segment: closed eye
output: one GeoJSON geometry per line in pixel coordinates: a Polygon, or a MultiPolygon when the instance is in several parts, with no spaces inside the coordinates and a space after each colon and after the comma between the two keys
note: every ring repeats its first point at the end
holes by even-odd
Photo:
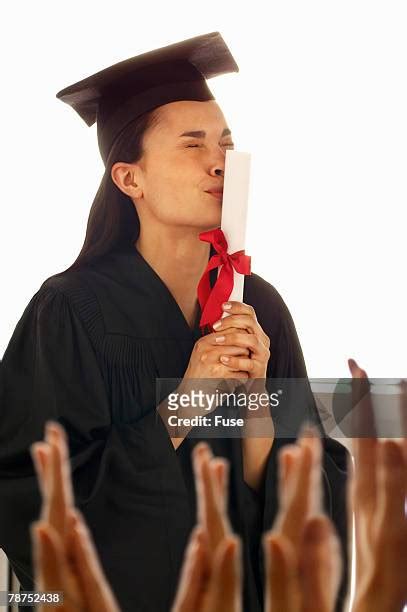
{"type": "MultiPolygon", "coordinates": [[[[226,144],[220,146],[229,147],[234,147],[234,143],[224,143],[226,144]]],[[[193,147],[198,147],[202,145],[194,144],[190,144],[186,146],[188,147],[186,148],[193,147]]]]}

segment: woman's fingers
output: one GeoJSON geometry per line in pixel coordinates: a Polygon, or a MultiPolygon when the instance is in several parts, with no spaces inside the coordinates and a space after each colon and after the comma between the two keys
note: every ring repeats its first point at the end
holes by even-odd
{"type": "Polygon", "coordinates": [[[240,348],[243,352],[246,349],[253,353],[260,354],[268,350],[257,335],[236,329],[230,327],[227,331],[219,333],[214,336],[214,346],[231,346],[240,348]],[[225,340],[221,340],[222,336],[225,340]]]}
{"type": "Polygon", "coordinates": [[[228,316],[220,318],[221,327],[216,327],[218,331],[229,327],[246,329],[248,333],[256,334],[261,340],[263,344],[269,348],[271,341],[258,322],[255,310],[252,305],[243,303],[245,302],[230,301],[230,308],[226,310],[228,316]]]}

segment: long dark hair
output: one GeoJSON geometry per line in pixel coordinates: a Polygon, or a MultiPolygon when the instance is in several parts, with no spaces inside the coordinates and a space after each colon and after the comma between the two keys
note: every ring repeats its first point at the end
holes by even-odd
{"type": "Polygon", "coordinates": [[[140,229],[139,219],[133,201],[116,186],[111,177],[111,167],[118,161],[130,163],[137,162],[144,154],[143,137],[147,130],[159,122],[158,110],[154,109],[141,115],[128,125],[118,137],[111,150],[105,165],[106,169],[91,207],[89,215],[84,243],[76,260],[65,272],[90,263],[123,245],[129,245],[137,239],[140,229]]]}

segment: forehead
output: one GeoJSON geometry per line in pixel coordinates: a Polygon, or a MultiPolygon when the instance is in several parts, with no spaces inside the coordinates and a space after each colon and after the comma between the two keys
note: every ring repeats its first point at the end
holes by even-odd
{"type": "Polygon", "coordinates": [[[218,104],[213,100],[203,102],[197,101],[178,101],[169,103],[161,106],[158,110],[161,128],[171,132],[179,130],[184,131],[188,130],[211,129],[222,129],[227,126],[225,118],[218,104]]]}

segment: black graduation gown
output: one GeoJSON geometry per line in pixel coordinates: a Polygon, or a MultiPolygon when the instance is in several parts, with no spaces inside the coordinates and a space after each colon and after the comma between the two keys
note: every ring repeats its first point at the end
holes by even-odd
{"type": "MultiPolygon", "coordinates": [[[[58,420],[68,432],[75,499],[91,530],[106,574],[124,612],[163,612],[171,608],[187,538],[195,522],[195,499],[190,454],[198,439],[188,436],[175,451],[161,418],[157,416],[155,378],[183,378],[194,344],[201,335],[197,320],[192,330],[168,288],[133,245],[117,250],[94,264],[48,278],[26,307],[3,356],[0,437],[0,542],[25,590],[33,587],[29,525],[38,518],[40,499],[29,450],[30,444],[43,438],[45,420],[58,420]]],[[[270,527],[276,513],[277,450],[288,439],[276,439],[267,464],[263,487],[257,494],[243,480],[241,441],[235,438],[208,439],[215,453],[231,460],[229,513],[234,530],[244,539],[244,610],[254,612],[262,610],[262,552],[259,543],[261,531],[270,527]]],[[[266,376],[300,378],[307,375],[293,320],[279,293],[266,281],[254,273],[245,279],[244,302],[253,305],[260,324],[271,340],[271,356],[266,376]]],[[[325,441],[324,474],[326,506],[345,542],[345,502],[346,450],[329,439],[325,441]]]]}

